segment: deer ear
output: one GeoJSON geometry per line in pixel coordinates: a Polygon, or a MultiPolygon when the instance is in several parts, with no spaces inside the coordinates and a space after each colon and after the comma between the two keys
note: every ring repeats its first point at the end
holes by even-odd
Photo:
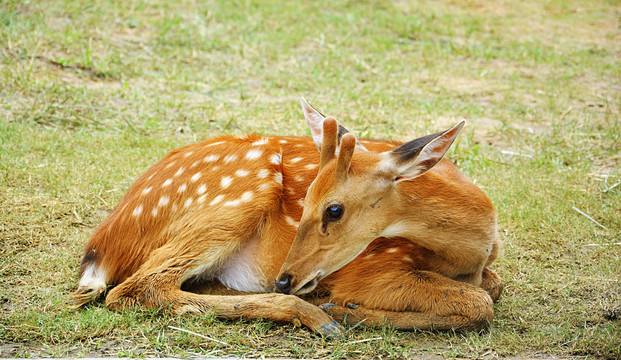
{"type": "Polygon", "coordinates": [[[301,103],[302,109],[306,120],[309,126],[313,140],[318,149],[320,150],[323,136],[323,123],[326,117],[307,103],[305,99],[302,96],[301,103]]]}
{"type": "Polygon", "coordinates": [[[437,164],[445,154],[459,134],[466,121],[462,121],[448,130],[416,139],[406,143],[391,151],[384,153],[386,157],[384,161],[391,163],[391,167],[396,169],[396,175],[394,180],[398,182],[413,179],[423,174],[437,164]]]}
{"type": "MultiPolygon", "coordinates": [[[[323,124],[326,119],[326,117],[307,103],[305,99],[302,96],[301,101],[302,109],[306,120],[309,126],[313,140],[317,148],[321,153],[321,146],[323,139],[323,124]]],[[[347,129],[339,124],[338,127],[338,134],[337,143],[336,154],[338,154],[340,141],[343,135],[350,132],[347,129]]],[[[363,150],[367,150],[364,146],[357,141],[357,149],[363,150]]]]}

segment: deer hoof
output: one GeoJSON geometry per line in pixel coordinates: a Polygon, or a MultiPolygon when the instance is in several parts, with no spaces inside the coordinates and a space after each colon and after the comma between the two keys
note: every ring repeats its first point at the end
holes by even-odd
{"type": "Polygon", "coordinates": [[[331,315],[331,310],[337,307],[338,307],[338,305],[331,303],[326,303],[319,305],[319,308],[328,314],[331,315]]]}
{"type": "Polygon", "coordinates": [[[341,337],[344,333],[344,327],[335,320],[331,321],[333,322],[314,328],[315,332],[328,339],[335,339],[341,337]]]}

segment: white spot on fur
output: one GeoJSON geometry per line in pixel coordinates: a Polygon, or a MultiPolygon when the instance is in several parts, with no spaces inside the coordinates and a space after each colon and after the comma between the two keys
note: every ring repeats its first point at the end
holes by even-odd
{"type": "Polygon", "coordinates": [[[209,204],[211,206],[215,205],[219,203],[223,200],[224,196],[225,195],[219,195],[215,197],[209,204]]]}
{"type": "Polygon", "coordinates": [[[295,179],[297,182],[301,182],[305,180],[304,179],[302,176],[298,175],[295,177],[295,179]]]}
{"type": "Polygon", "coordinates": [[[302,198],[298,200],[298,204],[300,207],[304,207],[304,198],[302,198]]]}
{"type": "Polygon", "coordinates": [[[224,157],[223,160],[225,163],[229,163],[234,161],[237,160],[238,156],[234,154],[231,154],[224,157]]]}
{"type": "Polygon", "coordinates": [[[220,142],[216,142],[206,145],[206,147],[208,147],[213,146],[225,143],[225,141],[218,141],[220,142]]]}
{"type": "Polygon", "coordinates": [[[172,179],[167,179],[162,185],[162,187],[166,187],[172,184],[172,179]]]}
{"type": "Polygon", "coordinates": [[[413,262],[413,259],[408,256],[404,256],[403,259],[405,261],[409,262],[413,262]]]}
{"type": "Polygon", "coordinates": [[[159,199],[158,203],[158,207],[161,207],[166,206],[169,202],[169,198],[167,196],[163,196],[159,199]]]}
{"type": "Polygon", "coordinates": [[[263,183],[261,184],[257,187],[257,189],[260,193],[261,192],[266,190],[270,188],[270,184],[268,183],[263,183]]]}
{"type": "Polygon", "coordinates": [[[244,193],[243,193],[241,197],[240,198],[241,201],[245,203],[251,201],[254,195],[252,191],[248,191],[244,193]]]}
{"type": "Polygon", "coordinates": [[[275,181],[280,184],[282,184],[283,176],[282,178],[282,173],[278,172],[274,174],[274,181],[275,181]]]}
{"type": "Polygon", "coordinates": [[[252,149],[248,151],[245,156],[248,160],[253,160],[258,158],[262,155],[263,151],[264,150],[256,149],[252,149]]]}
{"type": "Polygon", "coordinates": [[[192,155],[193,153],[193,151],[188,151],[190,152],[186,152],[184,155],[185,158],[186,156],[186,158],[192,155]]]}
{"type": "Polygon", "coordinates": [[[185,169],[186,168],[182,167],[174,174],[174,177],[180,176],[182,173],[183,175],[183,173],[185,169]]]}
{"type": "Polygon", "coordinates": [[[242,200],[237,199],[236,200],[226,201],[223,205],[223,206],[230,207],[236,207],[240,205],[241,201],[242,200]]]}
{"type": "Polygon", "coordinates": [[[398,251],[398,248],[389,248],[391,249],[387,249],[386,252],[389,253],[394,253],[398,251]]]}
{"type": "Polygon", "coordinates": [[[156,172],[152,173],[147,179],[148,180],[150,180],[158,173],[156,172]]]}
{"type": "Polygon", "coordinates": [[[374,255],[374,253],[370,253],[364,257],[366,258],[364,259],[369,259],[373,257],[374,255]]]}
{"type": "Polygon", "coordinates": [[[283,139],[278,141],[280,142],[278,143],[284,144],[288,143],[288,141],[283,139]]]}
{"type": "Polygon", "coordinates": [[[297,222],[292,218],[289,216],[285,216],[285,219],[288,224],[297,228],[299,226],[299,222],[297,222]]]}
{"type": "Polygon", "coordinates": [[[192,168],[196,167],[199,163],[198,159],[197,161],[195,161],[191,164],[190,168],[192,168]]]}
{"type": "Polygon", "coordinates": [[[197,203],[199,204],[201,204],[205,201],[207,194],[205,194],[201,196],[197,199],[197,203]]]}
{"type": "Polygon", "coordinates": [[[192,176],[190,180],[193,182],[196,182],[201,176],[201,172],[198,172],[196,173],[192,176]]]}
{"type": "Polygon", "coordinates": [[[132,213],[133,216],[136,217],[140,215],[142,213],[143,209],[143,205],[141,204],[135,208],[132,213]]]}
{"type": "Polygon", "coordinates": [[[177,161],[173,161],[169,163],[168,163],[165,168],[166,169],[167,169],[173,166],[176,162],[177,161]]]}
{"type": "Polygon", "coordinates": [[[290,160],[291,163],[296,163],[301,161],[302,160],[304,159],[301,157],[297,157],[290,160]]]}
{"type": "Polygon", "coordinates": [[[256,141],[251,144],[253,146],[258,146],[263,145],[268,143],[268,139],[266,138],[262,138],[256,141]]]}
{"type": "Polygon", "coordinates": [[[197,194],[200,195],[204,194],[206,192],[207,188],[205,184],[202,184],[197,190],[197,194]]]}
{"type": "Polygon", "coordinates": [[[228,188],[231,184],[233,180],[233,178],[228,176],[226,176],[222,178],[220,184],[223,189],[224,189],[228,188]]]}
{"type": "Polygon", "coordinates": [[[249,171],[241,169],[237,170],[236,169],[235,175],[239,177],[244,177],[248,175],[249,173],[249,171]]]}
{"type": "Polygon", "coordinates": [[[142,191],[142,195],[145,195],[149,193],[152,189],[152,187],[149,187],[147,188],[142,191]]]}
{"type": "Polygon", "coordinates": [[[270,160],[269,160],[272,164],[276,165],[280,165],[282,160],[281,154],[274,154],[270,156],[270,160]]]}
{"type": "Polygon", "coordinates": [[[179,187],[177,191],[179,193],[184,192],[187,188],[187,187],[186,183],[184,183],[180,186],[179,187]]]}
{"type": "Polygon", "coordinates": [[[215,154],[214,154],[207,156],[202,160],[207,163],[217,161],[219,159],[219,155],[215,154]]]}
{"type": "Polygon", "coordinates": [[[309,164],[305,166],[305,169],[310,170],[316,169],[318,166],[318,164],[309,164]]]}
{"type": "Polygon", "coordinates": [[[257,173],[257,177],[263,179],[263,178],[267,178],[269,175],[270,171],[266,169],[262,169],[257,173]]]}
{"type": "Polygon", "coordinates": [[[212,168],[213,173],[214,172],[220,169],[220,166],[215,166],[213,167],[212,168]]]}
{"type": "Polygon", "coordinates": [[[153,217],[157,216],[158,212],[158,208],[156,206],[154,209],[153,207],[152,213],[151,211],[153,217]]]}
{"type": "Polygon", "coordinates": [[[193,200],[191,197],[189,198],[184,202],[184,207],[186,208],[190,208],[188,207],[192,204],[193,200]]]}

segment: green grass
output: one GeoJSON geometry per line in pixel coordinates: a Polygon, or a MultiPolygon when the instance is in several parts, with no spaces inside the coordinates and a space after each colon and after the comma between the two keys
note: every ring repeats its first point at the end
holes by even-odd
{"type": "Polygon", "coordinates": [[[267,1],[7,1],[0,2],[0,356],[242,356],[333,358],[432,356],[477,358],[541,356],[621,358],[621,184],[621,88],[619,6],[617,1],[371,1],[289,2],[267,1]],[[493,267],[503,277],[507,289],[495,307],[496,317],[489,332],[456,333],[357,328],[340,341],[324,341],[304,329],[262,321],[219,321],[210,316],[173,316],[166,313],[138,312],[112,313],[100,302],[79,311],[68,311],[68,294],[75,289],[83,243],[134,181],[145,170],[172,149],[216,135],[251,133],[294,135],[308,134],[298,104],[301,95],[326,114],[334,115],[359,136],[406,140],[440,130],[464,117],[469,124],[449,157],[487,192],[497,208],[505,252],[493,267]],[[172,325],[221,340],[225,345],[172,329],[172,325]],[[575,210],[574,206],[604,226],[605,230],[575,210]]]}

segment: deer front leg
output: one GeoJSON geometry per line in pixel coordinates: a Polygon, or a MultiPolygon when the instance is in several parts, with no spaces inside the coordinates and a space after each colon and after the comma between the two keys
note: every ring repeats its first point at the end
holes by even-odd
{"type": "Polygon", "coordinates": [[[480,286],[489,293],[493,301],[493,302],[497,302],[501,295],[504,289],[504,285],[502,280],[498,274],[490,269],[486,267],[483,271],[482,276],[482,282],[480,286]]]}
{"type": "Polygon", "coordinates": [[[177,314],[190,313],[214,313],[218,318],[231,319],[243,318],[248,319],[264,318],[275,321],[292,323],[298,326],[304,325],[320,335],[333,338],[339,336],[343,331],[342,326],[319,308],[297,297],[283,294],[222,295],[197,294],[181,290],[179,285],[183,276],[192,266],[193,261],[186,256],[180,255],[171,257],[158,266],[153,266],[154,262],[153,258],[148,261],[133,275],[125,281],[110,291],[106,298],[106,305],[113,310],[122,310],[126,308],[137,308],[150,309],[167,308],[177,314]]]}

